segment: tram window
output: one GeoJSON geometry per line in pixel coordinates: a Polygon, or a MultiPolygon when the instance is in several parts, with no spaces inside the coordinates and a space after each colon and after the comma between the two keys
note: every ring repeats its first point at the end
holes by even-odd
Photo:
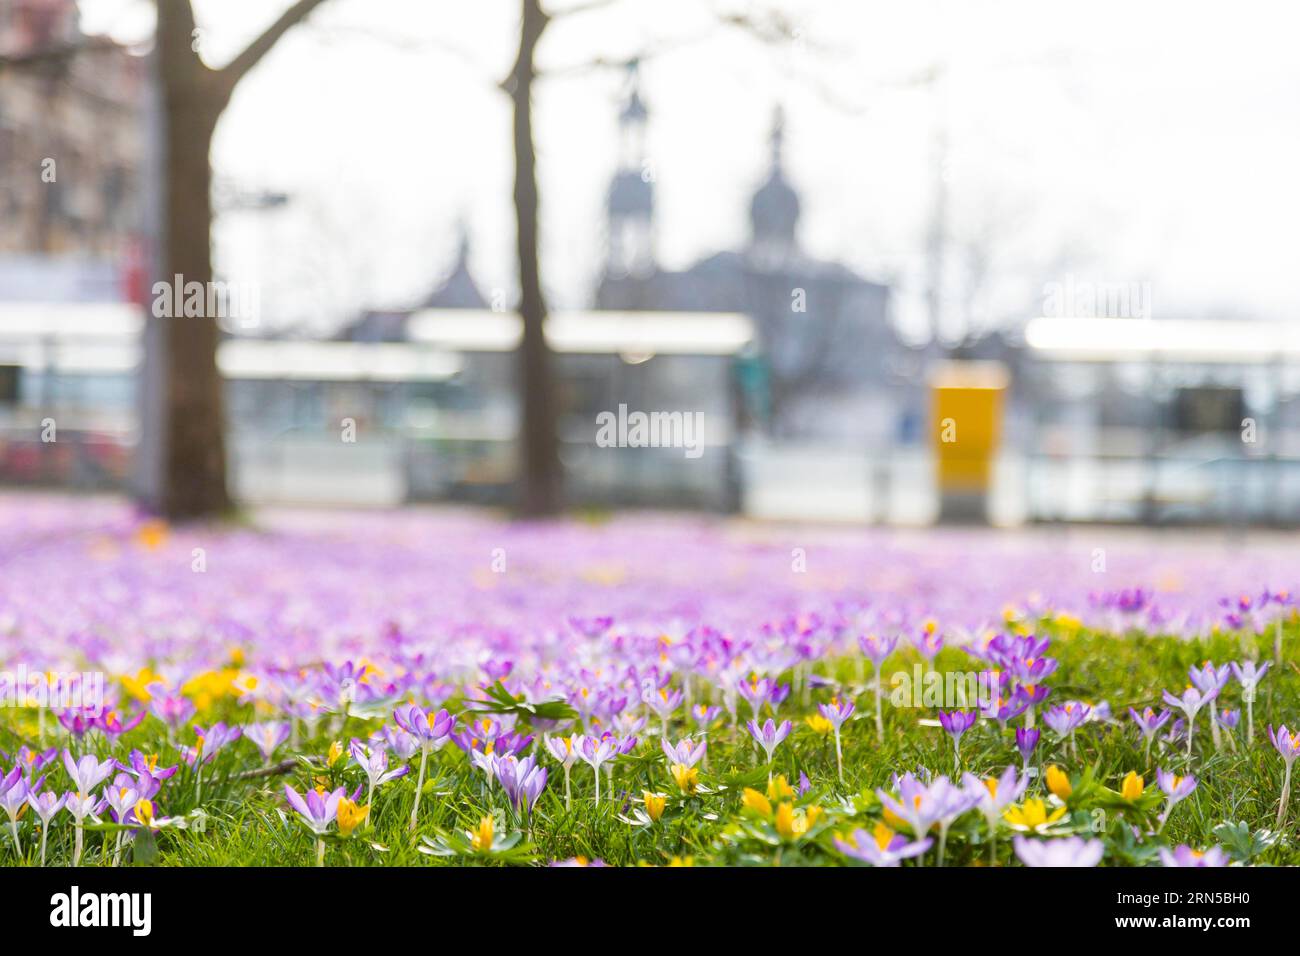
{"type": "Polygon", "coordinates": [[[20,394],[20,387],[21,367],[12,365],[0,365],[0,404],[14,405],[18,402],[20,394]]]}

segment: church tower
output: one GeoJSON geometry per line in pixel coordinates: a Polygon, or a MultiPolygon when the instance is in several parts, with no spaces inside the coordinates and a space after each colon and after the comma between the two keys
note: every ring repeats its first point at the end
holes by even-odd
{"type": "Polygon", "coordinates": [[[786,178],[783,165],[784,121],[783,112],[778,108],[775,113],[770,141],[771,157],[768,178],[752,197],[750,212],[752,233],[750,252],[753,257],[763,262],[776,263],[788,261],[797,250],[797,227],[801,209],[798,195],[786,178]]]}
{"type": "Polygon", "coordinates": [[[620,135],[618,169],[611,183],[607,199],[608,247],[607,274],[616,277],[628,276],[643,277],[654,272],[653,225],[654,190],[652,173],[647,163],[645,135],[648,114],[640,93],[638,61],[628,63],[627,98],[619,116],[620,135]]]}

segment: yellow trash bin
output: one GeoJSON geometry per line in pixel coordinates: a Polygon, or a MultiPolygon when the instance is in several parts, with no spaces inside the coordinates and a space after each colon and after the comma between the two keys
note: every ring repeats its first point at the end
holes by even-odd
{"type": "Polygon", "coordinates": [[[931,373],[932,434],[940,508],[940,520],[946,522],[986,522],[994,459],[1000,442],[1004,400],[1009,377],[1002,363],[982,361],[950,361],[938,364],[931,373]]]}

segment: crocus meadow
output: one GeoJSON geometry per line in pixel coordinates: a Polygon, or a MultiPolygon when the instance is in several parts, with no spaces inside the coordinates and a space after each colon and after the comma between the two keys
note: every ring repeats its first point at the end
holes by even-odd
{"type": "Polygon", "coordinates": [[[173,530],[108,499],[0,498],[0,861],[8,865],[469,865],[1213,866],[1300,863],[1290,779],[1300,743],[1298,567],[1283,538],[1213,540],[1100,532],[815,529],[657,516],[526,524],[463,511],[419,510],[372,514],[281,511],[255,514],[247,524],[173,530]]]}

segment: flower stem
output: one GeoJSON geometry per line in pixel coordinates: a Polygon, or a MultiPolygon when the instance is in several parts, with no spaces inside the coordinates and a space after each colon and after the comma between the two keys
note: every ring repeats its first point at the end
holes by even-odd
{"type": "Polygon", "coordinates": [[[422,792],[428,753],[428,745],[422,745],[420,765],[418,775],[416,791],[409,827],[409,831],[414,833],[417,827],[418,819],[418,813],[422,792]]]}
{"type": "Polygon", "coordinates": [[[1280,829],[1284,821],[1289,801],[1292,764],[1291,762],[1287,762],[1285,770],[1283,787],[1280,799],[1278,815],[1276,820],[1275,829],[1280,829]]]}

